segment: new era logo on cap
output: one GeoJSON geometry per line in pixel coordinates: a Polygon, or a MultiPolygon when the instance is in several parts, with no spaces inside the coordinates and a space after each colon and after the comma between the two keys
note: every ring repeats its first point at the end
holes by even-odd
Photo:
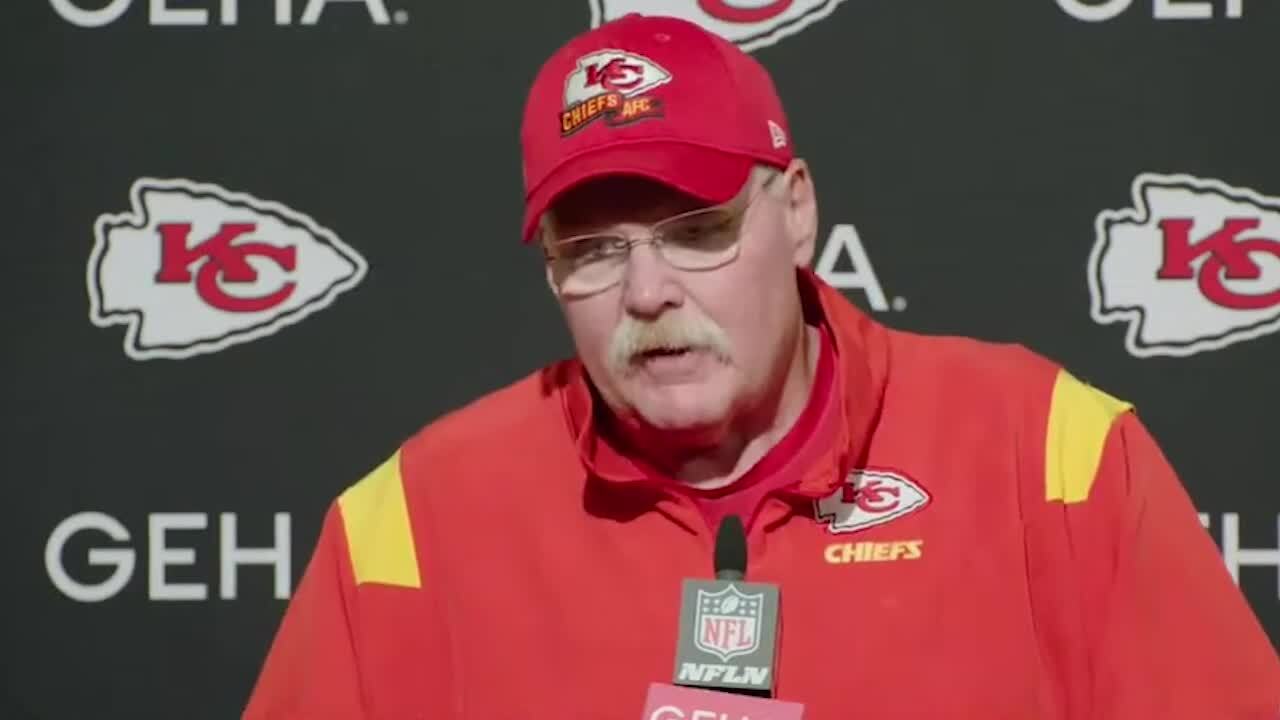
{"type": "Polygon", "coordinates": [[[787,146],[787,139],[786,132],[777,123],[772,120],[768,120],[767,122],[773,147],[779,149],[787,146]]]}

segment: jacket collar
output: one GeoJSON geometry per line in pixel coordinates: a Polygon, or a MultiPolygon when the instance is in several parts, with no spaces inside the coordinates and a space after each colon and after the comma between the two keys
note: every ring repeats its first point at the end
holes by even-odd
{"type": "MultiPolygon", "coordinates": [[[[830,449],[819,457],[789,490],[789,494],[812,498],[828,495],[842,484],[850,470],[863,464],[871,435],[879,418],[888,371],[888,345],[885,329],[856,307],[807,268],[796,271],[804,311],[810,322],[826,324],[838,364],[833,390],[838,408],[838,420],[830,449]]],[[[561,396],[565,419],[583,465],[592,475],[613,484],[632,484],[644,482],[647,476],[641,461],[623,455],[599,434],[594,414],[601,403],[580,361],[573,358],[564,369],[561,396]]]]}

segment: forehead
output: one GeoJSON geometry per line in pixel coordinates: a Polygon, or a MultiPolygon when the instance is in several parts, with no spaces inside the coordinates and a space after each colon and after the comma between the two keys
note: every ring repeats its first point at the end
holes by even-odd
{"type": "Polygon", "coordinates": [[[559,232],[599,229],[626,222],[651,223],[679,213],[705,207],[708,203],[669,186],[646,178],[631,176],[611,176],[588,181],[576,186],[562,195],[551,208],[555,226],[559,232]]]}

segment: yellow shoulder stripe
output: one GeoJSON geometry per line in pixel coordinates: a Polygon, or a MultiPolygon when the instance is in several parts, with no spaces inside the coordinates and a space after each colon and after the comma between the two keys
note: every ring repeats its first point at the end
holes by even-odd
{"type": "Polygon", "coordinates": [[[1050,407],[1045,448],[1045,477],[1046,499],[1070,504],[1082,502],[1088,498],[1101,458],[1105,442],[1115,419],[1133,406],[1081,381],[1061,369],[1055,381],[1050,407]]]}
{"type": "Polygon", "coordinates": [[[422,587],[400,470],[400,452],[398,451],[387,460],[342,494],[338,500],[356,584],[377,583],[414,588],[422,587]]]}

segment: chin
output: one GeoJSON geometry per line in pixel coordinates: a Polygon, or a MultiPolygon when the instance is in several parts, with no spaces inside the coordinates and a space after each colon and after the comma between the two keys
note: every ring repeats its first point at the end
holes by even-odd
{"type": "Polygon", "coordinates": [[[677,434],[699,436],[707,434],[715,434],[728,423],[728,403],[717,397],[699,397],[700,393],[687,389],[682,392],[678,390],[655,394],[658,396],[637,398],[633,407],[642,420],[655,430],[677,434]]]}

